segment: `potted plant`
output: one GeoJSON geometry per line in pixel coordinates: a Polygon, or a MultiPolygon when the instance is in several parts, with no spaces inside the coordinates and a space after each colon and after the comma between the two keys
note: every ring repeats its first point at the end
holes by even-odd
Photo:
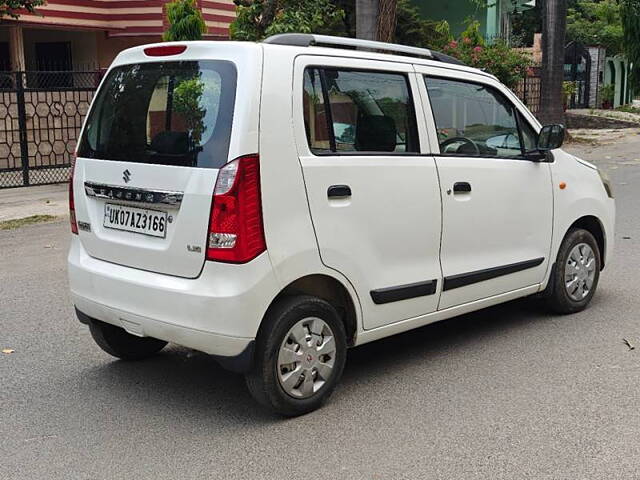
{"type": "Polygon", "coordinates": [[[570,100],[575,94],[577,90],[577,83],[574,81],[563,81],[563,110],[566,111],[569,105],[570,100]]]}
{"type": "Polygon", "coordinates": [[[602,86],[600,90],[601,103],[603,109],[609,109],[613,108],[614,100],[615,89],[615,85],[611,83],[602,86]]]}

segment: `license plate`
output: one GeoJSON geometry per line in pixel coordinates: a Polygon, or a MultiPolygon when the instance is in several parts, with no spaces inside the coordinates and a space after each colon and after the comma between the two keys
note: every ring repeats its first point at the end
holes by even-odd
{"type": "Polygon", "coordinates": [[[158,237],[165,238],[166,234],[167,220],[167,213],[162,211],[152,210],[107,203],[105,205],[103,226],[107,228],[121,230],[158,237]]]}

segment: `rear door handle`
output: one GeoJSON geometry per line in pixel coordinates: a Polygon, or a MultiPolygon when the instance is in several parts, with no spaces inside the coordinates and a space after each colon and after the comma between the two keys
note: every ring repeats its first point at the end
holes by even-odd
{"type": "Polygon", "coordinates": [[[454,182],[453,190],[454,194],[457,193],[467,193],[471,192],[472,189],[470,183],[466,182],[456,182],[455,184],[454,182]]]}
{"type": "Polygon", "coordinates": [[[328,188],[327,193],[328,198],[340,198],[349,197],[352,195],[351,188],[347,185],[333,185],[328,188]]]}

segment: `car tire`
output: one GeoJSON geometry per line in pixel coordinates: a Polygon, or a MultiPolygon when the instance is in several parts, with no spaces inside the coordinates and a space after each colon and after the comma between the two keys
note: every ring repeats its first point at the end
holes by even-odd
{"type": "Polygon", "coordinates": [[[90,332],[97,345],[105,352],[115,357],[125,360],[141,360],[149,357],[157,353],[168,344],[167,342],[157,339],[149,337],[139,337],[128,333],[122,328],[96,320],[92,320],[89,324],[90,332]]]}
{"type": "Polygon", "coordinates": [[[587,230],[576,228],[569,231],[566,235],[559,249],[555,265],[544,297],[549,307],[556,313],[565,314],[574,313],[585,309],[590,302],[597,288],[601,266],[601,252],[593,235],[587,230]]]}
{"type": "Polygon", "coordinates": [[[258,402],[269,409],[283,416],[298,416],[315,410],[322,406],[333,392],[343,372],[347,348],[345,327],[334,307],[322,299],[310,296],[285,297],[270,308],[264,320],[256,341],[256,351],[253,368],[245,377],[249,391],[258,402]]]}

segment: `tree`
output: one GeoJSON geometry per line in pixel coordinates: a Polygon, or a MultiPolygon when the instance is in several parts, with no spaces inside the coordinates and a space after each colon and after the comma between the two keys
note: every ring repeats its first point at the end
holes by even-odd
{"type": "Polygon", "coordinates": [[[621,18],[623,29],[623,35],[626,55],[631,65],[631,82],[636,87],[640,87],[640,0],[621,0],[621,18]]]}
{"type": "Polygon", "coordinates": [[[395,34],[397,23],[397,10],[398,0],[355,0],[356,10],[356,37],[361,39],[388,42],[394,41],[395,34]]]}
{"type": "Polygon", "coordinates": [[[19,18],[20,10],[25,10],[30,13],[36,13],[36,7],[43,5],[46,0],[0,0],[0,20],[4,17],[10,17],[15,19],[19,18]]]}
{"type": "Polygon", "coordinates": [[[567,9],[566,0],[544,0],[543,10],[542,41],[542,58],[540,100],[540,106],[539,117],[542,123],[563,123],[564,118],[562,85],[564,78],[564,48],[566,25],[566,15],[567,9]]]}
{"type": "Polygon", "coordinates": [[[344,33],[345,27],[343,20],[345,16],[344,11],[329,0],[235,0],[237,6],[236,19],[230,24],[230,35],[232,39],[256,41],[268,36],[281,33],[314,33],[340,35],[344,33]]]}
{"type": "Polygon", "coordinates": [[[398,0],[397,5],[397,20],[395,32],[395,42],[400,44],[433,49],[436,50],[442,50],[452,39],[448,22],[444,21],[436,21],[422,18],[417,6],[409,0],[398,0]]]}
{"type": "Polygon", "coordinates": [[[534,39],[534,34],[541,32],[542,26],[542,19],[540,2],[536,2],[534,7],[511,16],[511,29],[510,44],[513,46],[529,46],[533,45],[534,39]]]}
{"type": "Polygon", "coordinates": [[[444,52],[462,61],[467,65],[482,69],[494,75],[506,86],[513,89],[525,75],[532,62],[530,55],[512,48],[503,39],[497,39],[490,44],[486,44],[480,32],[480,25],[478,21],[471,20],[458,40],[452,40],[443,47],[444,52]]]}
{"type": "Polygon", "coordinates": [[[378,0],[378,7],[376,23],[376,40],[384,42],[393,42],[395,35],[397,15],[397,0],[378,0]]]}
{"type": "Polygon", "coordinates": [[[602,0],[598,1],[588,0],[578,0],[575,6],[568,8],[566,34],[568,40],[572,40],[587,45],[600,45],[605,47],[608,55],[612,56],[622,52],[624,48],[623,39],[623,30],[620,12],[621,4],[616,0],[602,0]]]}
{"type": "Polygon", "coordinates": [[[170,25],[167,31],[163,33],[163,41],[177,41],[200,40],[206,31],[206,25],[201,12],[198,8],[194,0],[175,0],[166,5],[166,9],[167,19],[170,25]]]}

